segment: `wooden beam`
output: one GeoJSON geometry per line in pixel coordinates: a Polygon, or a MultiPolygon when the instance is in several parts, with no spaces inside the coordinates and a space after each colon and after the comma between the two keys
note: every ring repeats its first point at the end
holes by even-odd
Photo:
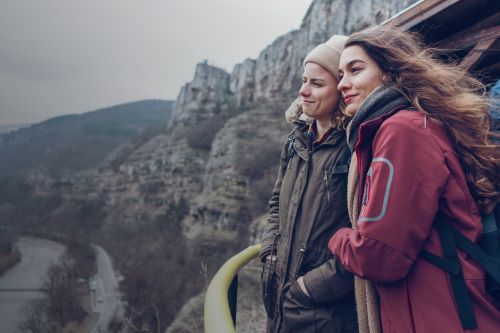
{"type": "Polygon", "coordinates": [[[496,37],[500,37],[500,25],[488,28],[477,30],[476,31],[468,29],[464,31],[458,33],[445,40],[444,40],[437,44],[437,47],[441,48],[456,49],[462,49],[468,47],[477,43],[484,40],[488,40],[496,37]]]}
{"type": "Polygon", "coordinates": [[[426,1],[421,1],[411,6],[387,20],[380,24],[401,29],[402,30],[407,30],[422,22],[454,4],[461,0],[424,0],[426,1]]]}
{"type": "Polygon", "coordinates": [[[497,37],[495,37],[485,40],[479,41],[470,52],[466,55],[464,59],[460,62],[459,67],[467,71],[469,71],[483,58],[485,54],[494,43],[497,39],[497,37]]]}

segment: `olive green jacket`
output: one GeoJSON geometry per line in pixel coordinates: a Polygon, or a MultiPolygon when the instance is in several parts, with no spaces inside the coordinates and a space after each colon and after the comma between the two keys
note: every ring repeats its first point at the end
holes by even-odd
{"type": "Polygon", "coordinates": [[[288,140],[283,149],[278,175],[269,204],[268,222],[263,233],[261,259],[265,262],[262,277],[263,296],[268,318],[268,332],[357,332],[353,290],[353,276],[340,266],[328,249],[327,245],[330,238],[339,228],[350,225],[347,209],[346,195],[347,177],[349,155],[344,132],[335,129],[324,142],[312,148],[307,135],[307,123],[301,122],[290,134],[288,140]],[[310,297],[303,293],[296,282],[299,276],[304,276],[304,281],[310,297]],[[264,259],[270,254],[274,254],[278,260],[271,261],[264,259]]]}

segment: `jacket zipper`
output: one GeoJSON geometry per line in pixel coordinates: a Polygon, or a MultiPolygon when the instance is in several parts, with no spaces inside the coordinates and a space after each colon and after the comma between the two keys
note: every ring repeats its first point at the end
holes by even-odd
{"type": "Polygon", "coordinates": [[[274,269],[275,271],[276,267],[277,258],[273,260],[274,251],[276,246],[276,243],[281,234],[279,233],[281,232],[276,232],[274,235],[273,243],[271,251],[271,257],[269,261],[269,267],[267,279],[266,284],[266,288],[264,292],[264,297],[269,301],[271,301],[269,297],[270,293],[270,283],[274,274],[274,269]]]}
{"type": "Polygon", "coordinates": [[[330,208],[330,203],[331,205],[330,198],[329,186],[328,179],[328,175],[327,170],[324,170],[324,179],[323,177],[325,184],[326,191],[327,195],[327,198],[328,208],[330,208]]]}
{"type": "Polygon", "coordinates": [[[363,206],[366,206],[368,203],[370,193],[371,189],[371,183],[372,173],[372,169],[370,168],[367,173],[365,180],[365,184],[362,202],[363,206]]]}
{"type": "Polygon", "coordinates": [[[304,255],[305,255],[306,251],[307,250],[303,247],[302,246],[299,250],[300,254],[299,253],[299,258],[297,262],[297,265],[295,271],[295,277],[297,280],[299,274],[299,270],[300,270],[304,255]]]}
{"type": "Polygon", "coordinates": [[[278,231],[276,232],[275,232],[272,245],[271,252],[271,258],[272,260],[272,256],[275,255],[274,253],[276,249],[277,243],[278,240],[281,235],[282,234],[278,231]]]}

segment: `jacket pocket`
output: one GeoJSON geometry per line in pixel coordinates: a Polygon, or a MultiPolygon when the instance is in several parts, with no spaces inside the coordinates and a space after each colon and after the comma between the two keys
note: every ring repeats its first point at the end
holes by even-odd
{"type": "Polygon", "coordinates": [[[303,332],[316,332],[315,325],[314,303],[300,289],[296,280],[287,291],[285,294],[283,302],[283,323],[284,331],[288,333],[303,332]]]}
{"type": "Polygon", "coordinates": [[[347,177],[349,169],[349,165],[345,164],[347,165],[334,165],[331,170],[331,177],[338,177],[340,181],[335,185],[338,186],[347,193],[347,177]]]}
{"type": "Polygon", "coordinates": [[[274,319],[274,314],[276,307],[277,286],[276,265],[276,260],[271,259],[267,259],[264,264],[261,276],[261,280],[262,294],[264,306],[267,315],[270,319],[274,319]]]}
{"type": "Polygon", "coordinates": [[[284,331],[288,333],[319,332],[341,332],[341,322],[331,314],[326,307],[317,306],[312,299],[303,293],[296,280],[287,291],[284,298],[283,311],[283,323],[284,331]]]}
{"type": "Polygon", "coordinates": [[[317,304],[324,304],[338,301],[343,298],[342,302],[347,304],[349,299],[345,299],[347,295],[352,295],[354,288],[353,277],[351,273],[346,271],[335,259],[331,259],[319,266],[311,270],[304,275],[304,282],[311,296],[317,304]]]}

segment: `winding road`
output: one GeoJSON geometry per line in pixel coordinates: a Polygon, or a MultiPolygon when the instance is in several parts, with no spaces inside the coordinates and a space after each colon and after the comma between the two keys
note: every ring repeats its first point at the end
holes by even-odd
{"type": "MultiPolygon", "coordinates": [[[[59,262],[61,256],[65,250],[65,246],[59,243],[39,238],[29,237],[20,237],[18,243],[22,256],[21,261],[6,272],[0,278],[0,333],[14,333],[17,325],[24,319],[23,307],[34,299],[44,298],[45,294],[41,290],[46,273],[51,264],[59,262]]],[[[96,252],[97,273],[90,281],[92,310],[100,315],[91,329],[91,333],[98,333],[107,332],[107,328],[114,315],[123,316],[123,306],[118,284],[118,279],[113,268],[112,262],[109,256],[101,246],[93,245],[96,252]]]]}
{"type": "Polygon", "coordinates": [[[121,295],[118,288],[118,280],[115,274],[111,260],[108,254],[100,246],[94,245],[96,253],[96,257],[98,273],[93,277],[91,282],[92,298],[92,309],[100,314],[98,320],[95,324],[91,332],[96,333],[106,332],[109,324],[116,313],[119,317],[123,312],[123,305],[121,301],[121,295]]]}

